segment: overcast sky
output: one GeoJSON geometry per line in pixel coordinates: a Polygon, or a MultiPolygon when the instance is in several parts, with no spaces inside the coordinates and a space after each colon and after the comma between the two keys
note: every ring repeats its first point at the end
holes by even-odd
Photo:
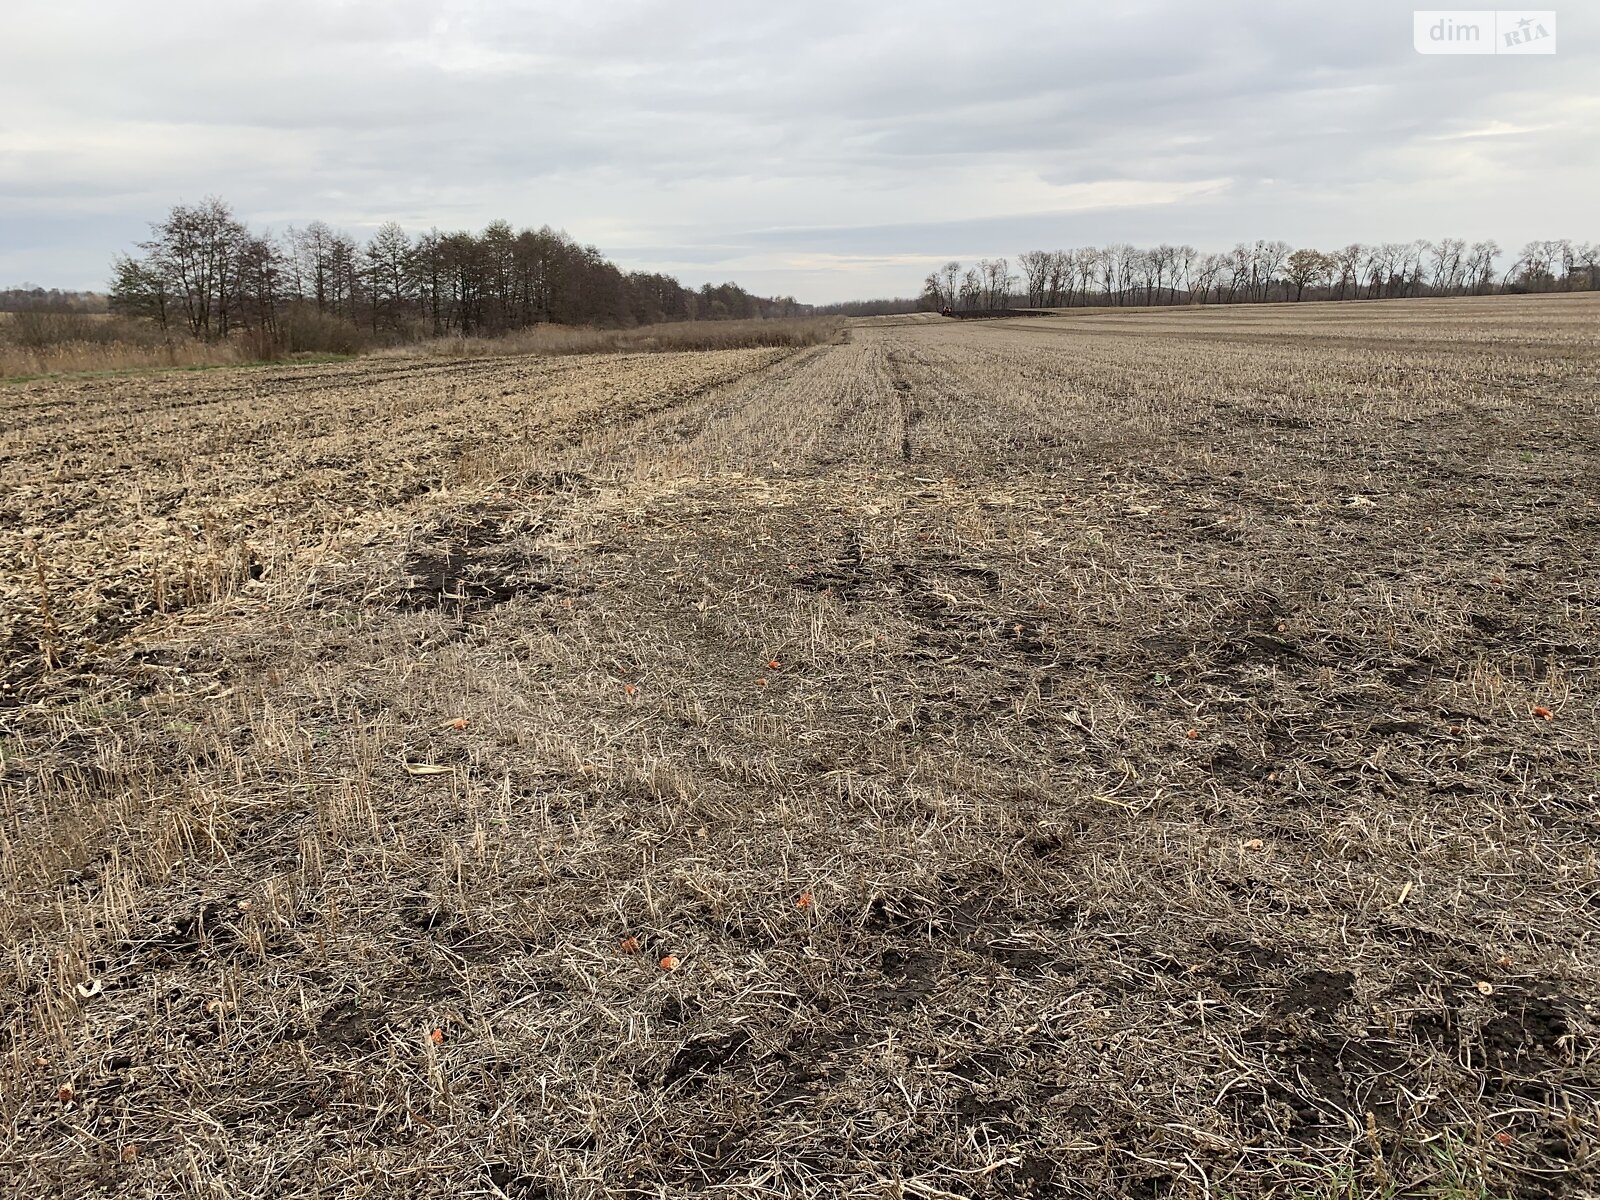
{"type": "Polygon", "coordinates": [[[0,283],[103,287],[109,261],[173,203],[219,194],[253,225],[278,229],[319,217],[362,236],[391,218],[412,229],[554,224],[628,266],[669,271],[691,284],[727,280],[809,301],[914,293],[937,262],[1113,241],[1188,242],[1206,250],[1261,236],[1329,248],[1353,240],[1492,236],[1508,247],[1539,236],[1600,240],[1600,4],[1560,8],[1555,56],[1421,56],[1412,47],[1412,6],[1380,0],[1105,0],[874,0],[737,3],[275,0],[7,0],[0,16],[0,283]]]}

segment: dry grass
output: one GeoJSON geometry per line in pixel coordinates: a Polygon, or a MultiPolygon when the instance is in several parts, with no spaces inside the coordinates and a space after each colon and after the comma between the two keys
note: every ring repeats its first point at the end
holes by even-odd
{"type": "Polygon", "coordinates": [[[1041,322],[864,322],[844,344],[673,354],[395,361],[118,381],[41,382],[8,392],[3,441],[0,745],[0,1158],[14,1195],[425,1197],[1272,1195],[1578,1195],[1596,1179],[1600,976],[1596,780],[1597,305],[1588,297],[1272,314],[1096,314],[1041,322]]]}
{"type": "Polygon", "coordinates": [[[0,380],[28,379],[52,375],[239,365],[250,359],[236,344],[207,343],[185,339],[168,345],[152,346],[136,343],[66,342],[35,349],[0,344],[0,380]]]}
{"type": "Polygon", "coordinates": [[[155,328],[139,322],[100,315],[42,312],[0,313],[0,380],[70,373],[173,367],[236,365],[247,359],[241,348],[232,344],[209,344],[187,339],[165,339],[155,328]]]}
{"type": "MultiPolygon", "coordinates": [[[[282,333],[291,354],[344,355],[370,353],[381,359],[468,359],[512,356],[703,351],[771,347],[796,348],[826,343],[840,337],[846,323],[833,318],[666,323],[622,330],[544,325],[496,338],[436,338],[373,350],[367,333],[345,320],[302,311],[284,316],[282,333]]],[[[0,381],[29,379],[52,375],[96,373],[158,368],[242,365],[257,362],[249,345],[241,341],[205,342],[183,337],[163,338],[155,328],[138,322],[73,314],[0,314],[0,381]]]]}
{"type": "Polygon", "coordinates": [[[797,318],[793,319],[679,322],[639,326],[629,329],[612,329],[543,325],[495,338],[447,338],[430,340],[384,352],[388,356],[477,358],[512,355],[557,355],[702,351],[773,347],[799,348],[837,340],[847,323],[837,318],[797,318]]]}

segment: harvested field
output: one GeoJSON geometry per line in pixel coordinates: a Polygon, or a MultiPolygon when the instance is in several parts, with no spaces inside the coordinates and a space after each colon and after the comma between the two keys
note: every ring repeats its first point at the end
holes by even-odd
{"type": "Polygon", "coordinates": [[[866,320],[839,344],[658,354],[381,362],[28,384],[0,390],[0,1027],[0,1171],[9,1197],[566,1197],[1583,1196],[1600,1181],[1600,501],[1600,302],[1588,296],[1088,313],[1018,321],[866,320]]]}
{"type": "Polygon", "coordinates": [[[1044,309],[1013,309],[1001,310],[961,309],[942,314],[948,317],[960,320],[1002,320],[1050,316],[1054,310],[1044,309]]]}

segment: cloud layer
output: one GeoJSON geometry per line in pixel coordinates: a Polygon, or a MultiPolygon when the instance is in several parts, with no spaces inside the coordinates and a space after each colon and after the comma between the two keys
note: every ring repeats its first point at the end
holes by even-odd
{"type": "Polygon", "coordinates": [[[1595,237],[1592,198],[1600,186],[1597,13],[1561,11],[1558,55],[1422,57],[1411,48],[1411,10],[1383,0],[1324,4],[1125,0],[1117,4],[911,1],[760,6],[726,3],[505,4],[464,0],[133,5],[113,0],[16,5],[0,43],[0,282],[98,286],[109,262],[173,202],[219,193],[255,224],[281,226],[319,217],[361,234],[392,218],[411,228],[554,223],[629,266],[670,271],[693,283],[726,279],[811,301],[912,292],[935,262],[1094,242],[1168,240],[1218,248],[1254,236],[1317,244],[1430,237],[1595,237]]]}

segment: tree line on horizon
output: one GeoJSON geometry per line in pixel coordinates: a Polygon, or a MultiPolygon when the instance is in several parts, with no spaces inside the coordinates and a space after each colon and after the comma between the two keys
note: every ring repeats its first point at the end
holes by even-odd
{"type": "Polygon", "coordinates": [[[1231,251],[1203,253],[1188,245],[1141,248],[1126,243],[1052,251],[1028,251],[1019,256],[1017,274],[1006,259],[984,259],[969,267],[953,260],[927,276],[918,304],[922,309],[989,310],[1008,308],[1018,299],[1030,307],[1055,307],[1274,302],[1310,299],[1342,300],[1600,289],[1600,242],[1582,243],[1564,239],[1528,242],[1502,276],[1496,264],[1503,254],[1496,242],[1445,238],[1435,242],[1421,239],[1405,243],[1352,243],[1333,253],[1266,240],[1236,244],[1231,251]]]}
{"type": "Polygon", "coordinates": [[[365,243],[318,220],[279,235],[251,231],[220,198],[177,207],[151,226],[151,238],[114,260],[108,301],[112,312],[151,320],[163,331],[211,341],[241,336],[262,347],[292,350],[343,349],[348,340],[402,341],[431,336],[492,336],[541,324],[619,327],[692,320],[761,319],[800,315],[810,310],[789,297],[761,298],[732,283],[691,289],[665,273],[625,272],[592,247],[548,226],[516,230],[506,221],[493,221],[481,232],[432,230],[413,236],[395,222],[385,223],[365,243]]]}
{"type": "Polygon", "coordinates": [[[101,314],[108,311],[107,297],[102,293],[40,287],[25,283],[16,287],[0,289],[0,312],[17,313],[38,312],[42,313],[101,314]]]}

